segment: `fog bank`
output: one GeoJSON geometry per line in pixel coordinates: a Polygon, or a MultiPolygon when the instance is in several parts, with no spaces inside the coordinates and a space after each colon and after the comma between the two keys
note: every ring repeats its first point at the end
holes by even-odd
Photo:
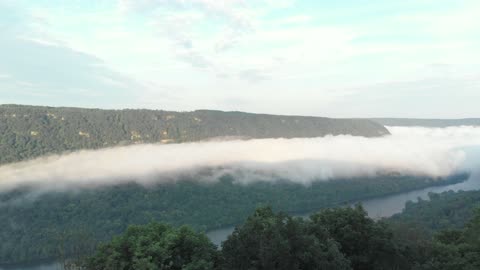
{"type": "Polygon", "coordinates": [[[137,145],[90,151],[82,151],[60,155],[50,156],[0,167],[0,191],[5,191],[24,186],[28,186],[44,190],[74,188],[86,188],[123,183],[133,181],[146,185],[182,179],[182,176],[189,175],[200,181],[217,181],[218,177],[225,173],[234,173],[239,183],[248,183],[252,181],[269,181],[284,177],[292,181],[307,184],[313,181],[320,181],[351,177],[374,175],[380,172],[395,172],[412,175],[424,175],[434,177],[446,176],[462,168],[465,163],[466,156],[462,147],[480,144],[480,127],[463,127],[433,128],[409,127],[388,127],[392,135],[376,138],[357,137],[346,135],[315,138],[280,139],[266,139],[219,141],[164,145],[160,144],[137,145]]]}

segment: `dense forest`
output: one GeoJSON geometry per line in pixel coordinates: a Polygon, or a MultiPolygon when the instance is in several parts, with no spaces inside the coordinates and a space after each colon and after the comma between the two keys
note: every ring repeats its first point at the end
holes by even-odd
{"type": "Polygon", "coordinates": [[[195,230],[202,231],[240,223],[259,205],[271,205],[273,209],[293,213],[317,210],[321,208],[348,204],[355,201],[412,190],[434,185],[441,185],[462,181],[468,178],[468,174],[459,174],[446,179],[436,179],[395,175],[382,175],[377,177],[348,179],[331,181],[317,181],[308,186],[285,180],[273,182],[256,182],[248,185],[236,184],[234,179],[228,175],[223,176],[217,183],[203,184],[188,178],[171,184],[162,184],[146,187],[133,184],[65,192],[39,194],[27,189],[0,194],[0,238],[3,242],[0,246],[0,264],[59,257],[59,246],[64,254],[71,254],[79,241],[89,238],[94,242],[105,241],[125,230],[129,224],[145,224],[152,221],[159,221],[177,226],[185,224],[191,225],[195,230]]]}
{"type": "MultiPolygon", "coordinates": [[[[246,185],[238,184],[232,176],[224,175],[215,183],[200,183],[194,176],[172,183],[165,183],[146,187],[134,183],[97,188],[43,193],[25,187],[0,194],[0,265],[47,259],[82,262],[86,269],[362,269],[479,269],[479,240],[471,235],[480,232],[480,215],[474,216],[476,207],[480,206],[480,191],[436,194],[430,194],[430,199],[407,204],[404,212],[387,220],[375,221],[369,219],[362,207],[326,209],[350,204],[356,201],[428,187],[465,181],[470,175],[460,174],[444,179],[385,174],[372,177],[314,182],[308,186],[281,179],[272,183],[259,181],[246,185]],[[242,223],[219,250],[202,233],[208,230],[242,223]],[[307,220],[293,218],[288,215],[314,211],[324,209],[307,220]]],[[[448,126],[456,122],[440,120],[384,119],[378,123],[370,120],[265,115],[236,112],[207,111],[177,112],[146,110],[110,110],[0,105],[0,164],[15,162],[51,153],[143,143],[176,143],[206,140],[219,137],[242,138],[309,137],[344,134],[372,137],[389,134],[381,124],[439,126],[448,126]]],[[[476,119],[464,119],[462,123],[475,125],[476,119]]]]}
{"type": "Polygon", "coordinates": [[[203,233],[198,233],[187,227],[175,228],[165,224],[151,223],[147,225],[129,227],[123,235],[116,237],[110,242],[100,245],[94,255],[77,261],[84,269],[99,270],[111,269],[122,270],[145,269],[164,269],[181,270],[185,269],[208,270],[220,269],[229,270],[328,270],[332,269],[345,270],[383,270],[387,269],[406,270],[472,270],[480,268],[480,213],[478,209],[462,229],[440,231],[433,237],[420,241],[415,232],[399,234],[385,222],[371,220],[362,207],[358,205],[353,208],[324,209],[307,219],[294,218],[284,213],[276,213],[267,207],[258,209],[222,243],[222,248],[218,251],[203,233]]]}
{"type": "Polygon", "coordinates": [[[202,110],[190,112],[182,112],[147,110],[111,110],[43,107],[12,105],[0,105],[0,164],[19,161],[47,154],[84,149],[93,149],[121,145],[141,143],[175,143],[197,141],[220,137],[249,138],[268,138],[317,137],[329,134],[335,135],[344,134],[371,137],[384,135],[389,133],[387,129],[381,125],[370,120],[354,119],[336,119],[317,117],[285,116],[202,110]]]}
{"type": "Polygon", "coordinates": [[[452,229],[460,229],[468,222],[475,210],[480,207],[480,191],[475,190],[473,191],[463,191],[455,192],[451,191],[440,193],[429,193],[429,200],[423,200],[419,198],[418,202],[408,202],[405,207],[404,211],[389,218],[396,223],[402,223],[424,228],[431,233],[439,230],[452,229]]]}

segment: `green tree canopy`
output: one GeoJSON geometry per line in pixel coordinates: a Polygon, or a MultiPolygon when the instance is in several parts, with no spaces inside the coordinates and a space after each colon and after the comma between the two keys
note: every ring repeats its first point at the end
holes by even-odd
{"type": "Polygon", "coordinates": [[[223,269],[236,269],[240,270],[247,269],[251,270],[258,269],[271,270],[275,269],[282,270],[293,270],[300,269],[304,270],[313,269],[350,269],[349,262],[338,249],[338,245],[326,232],[321,235],[313,235],[308,232],[309,228],[306,222],[299,218],[293,218],[281,213],[276,215],[271,208],[261,208],[256,210],[254,214],[248,218],[244,225],[236,228],[232,235],[223,243],[223,269]]]}
{"type": "Polygon", "coordinates": [[[325,227],[328,232],[334,239],[340,243],[342,252],[350,259],[353,269],[362,270],[387,269],[386,266],[396,262],[398,259],[396,248],[392,240],[393,236],[392,232],[389,230],[385,224],[374,221],[368,217],[366,212],[359,204],[354,208],[338,208],[326,209],[311,216],[312,224],[312,230],[317,231],[322,231],[325,227]]]}
{"type": "Polygon", "coordinates": [[[122,236],[115,237],[110,243],[100,246],[95,256],[90,259],[87,264],[87,269],[118,270],[154,270],[158,269],[181,270],[203,270],[214,269],[218,254],[216,248],[209,240],[205,234],[195,232],[188,227],[184,226],[179,228],[175,228],[164,224],[153,223],[143,226],[130,226],[122,236]]]}

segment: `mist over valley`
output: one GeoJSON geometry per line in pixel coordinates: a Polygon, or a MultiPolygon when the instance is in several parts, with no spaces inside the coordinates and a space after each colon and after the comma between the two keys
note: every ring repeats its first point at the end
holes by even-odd
{"type": "MultiPolygon", "coordinates": [[[[8,263],[46,259],[51,260],[58,256],[58,246],[63,245],[66,253],[74,252],[80,237],[88,237],[92,244],[106,241],[125,230],[128,224],[145,224],[155,219],[175,225],[188,224],[197,230],[211,230],[241,223],[257,206],[268,205],[279,211],[294,213],[312,212],[329,207],[346,206],[356,202],[438,186],[452,185],[467,181],[478,165],[475,155],[480,144],[480,128],[475,126],[427,127],[388,126],[374,137],[346,134],[330,134],[321,127],[315,133],[324,135],[317,137],[283,137],[281,132],[277,134],[279,138],[258,138],[218,136],[193,142],[143,143],[131,138],[131,145],[107,147],[94,150],[82,150],[29,158],[3,164],[0,169],[0,224],[3,229],[0,234],[6,241],[0,253],[3,263],[8,263]],[[67,239],[51,241],[66,233],[67,239]]],[[[39,133],[30,139],[34,141],[43,135],[39,133]]],[[[99,139],[92,136],[85,139],[93,142],[99,139]]],[[[62,149],[57,146],[48,149],[62,149]]],[[[47,142],[42,138],[38,143],[47,142]]]]}
{"type": "Polygon", "coordinates": [[[438,177],[445,177],[457,172],[470,169],[464,167],[465,155],[462,147],[480,144],[480,128],[467,126],[443,128],[401,127],[388,127],[391,135],[373,138],[346,135],[328,136],[315,138],[227,140],[162,145],[148,144],[75,152],[62,155],[54,155],[22,162],[0,166],[0,191],[30,186],[38,190],[62,190],[70,188],[94,188],[100,186],[134,182],[144,185],[158,184],[164,182],[175,182],[182,178],[190,178],[199,182],[212,183],[225,174],[233,175],[237,183],[242,184],[258,181],[275,181],[279,179],[286,179],[293,182],[308,185],[315,181],[321,181],[361,177],[371,177],[381,174],[393,173],[403,175],[438,177]]]}
{"type": "Polygon", "coordinates": [[[223,0],[104,0],[98,1],[0,0],[0,270],[480,270],[480,38],[480,0],[409,1],[223,0]]]}

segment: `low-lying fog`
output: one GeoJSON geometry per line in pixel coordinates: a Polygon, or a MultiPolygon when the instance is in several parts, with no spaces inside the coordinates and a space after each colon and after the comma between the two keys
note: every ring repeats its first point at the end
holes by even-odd
{"type": "Polygon", "coordinates": [[[465,167],[465,154],[461,147],[480,145],[480,127],[463,126],[444,128],[400,127],[388,127],[392,135],[376,138],[357,137],[346,135],[315,138],[235,140],[162,145],[158,144],[147,144],[88,151],[82,151],[45,157],[0,167],[0,191],[6,191],[23,186],[29,186],[41,190],[96,187],[102,185],[110,185],[133,181],[146,185],[168,181],[176,181],[189,175],[200,181],[216,181],[218,176],[227,172],[236,174],[236,182],[247,183],[251,181],[267,181],[283,178],[293,181],[307,184],[313,181],[321,181],[339,178],[373,175],[380,172],[393,171],[404,174],[423,175],[434,177],[446,176],[465,167]]]}

